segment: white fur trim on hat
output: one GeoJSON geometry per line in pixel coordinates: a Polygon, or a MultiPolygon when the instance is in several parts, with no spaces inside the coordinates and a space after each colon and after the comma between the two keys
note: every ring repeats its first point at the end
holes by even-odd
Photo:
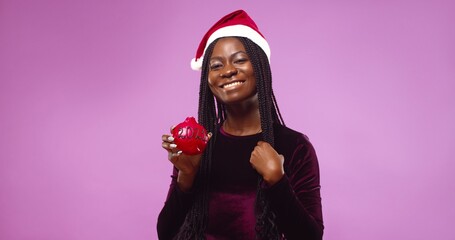
{"type": "Polygon", "coordinates": [[[196,71],[200,71],[202,68],[203,59],[202,57],[198,59],[194,58],[191,61],[191,68],[196,71]]]}
{"type": "Polygon", "coordinates": [[[270,64],[270,57],[271,53],[270,48],[268,43],[263,36],[256,31],[249,27],[245,25],[233,25],[231,26],[227,26],[219,29],[214,32],[209,38],[205,46],[203,55],[197,59],[193,58],[191,62],[191,68],[194,70],[201,70],[202,68],[203,57],[204,57],[208,46],[214,41],[219,38],[226,37],[245,37],[249,39],[258,45],[265,52],[270,64]]]}

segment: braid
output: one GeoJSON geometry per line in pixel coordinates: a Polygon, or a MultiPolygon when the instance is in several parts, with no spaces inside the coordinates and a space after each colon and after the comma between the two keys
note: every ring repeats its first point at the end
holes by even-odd
{"type": "MultiPolygon", "coordinates": [[[[194,184],[195,200],[184,221],[175,239],[180,240],[195,239],[199,240],[205,238],[204,233],[207,226],[208,216],[208,203],[210,175],[213,150],[221,123],[226,119],[226,109],[223,103],[216,101],[208,85],[209,59],[218,40],[216,40],[210,44],[206,50],[202,68],[199,97],[198,120],[207,130],[213,134],[212,138],[209,142],[202,156],[200,168],[194,184]]],[[[244,46],[252,64],[256,80],[256,85],[258,96],[262,135],[263,140],[274,146],[273,123],[284,125],[272,88],[272,78],[271,71],[268,59],[262,49],[250,40],[246,38],[238,37],[244,46]]],[[[258,177],[258,182],[256,204],[256,230],[258,239],[283,239],[275,223],[275,214],[271,211],[269,203],[261,187],[263,181],[262,177],[258,177]]]]}
{"type": "MultiPolygon", "coordinates": [[[[268,142],[272,146],[274,146],[274,139],[273,124],[275,123],[283,125],[281,114],[279,112],[272,88],[272,78],[271,71],[268,59],[262,49],[250,40],[246,38],[238,38],[243,44],[252,64],[254,71],[256,80],[260,114],[261,120],[262,136],[264,141],[268,142]]],[[[276,215],[270,210],[270,204],[266,198],[262,188],[263,181],[262,177],[259,177],[258,182],[256,202],[256,230],[258,239],[282,239],[281,235],[278,230],[275,221],[276,215]]]]}
{"type": "MultiPolygon", "coordinates": [[[[200,168],[194,184],[195,199],[193,204],[186,217],[184,222],[179,231],[176,237],[177,240],[197,239],[196,240],[204,239],[204,233],[207,225],[208,215],[208,203],[209,189],[211,162],[211,158],[218,131],[218,124],[220,119],[224,119],[224,114],[221,110],[218,103],[218,114],[215,105],[214,97],[208,85],[208,58],[204,58],[200,84],[199,101],[198,120],[201,125],[205,127],[207,131],[213,133],[212,138],[209,142],[202,156],[200,168]]],[[[210,56],[217,41],[216,40],[206,49],[206,56],[210,56]]]]}

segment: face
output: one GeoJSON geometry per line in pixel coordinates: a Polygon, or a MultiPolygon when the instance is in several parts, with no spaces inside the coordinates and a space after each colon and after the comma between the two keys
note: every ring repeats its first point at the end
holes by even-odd
{"type": "Polygon", "coordinates": [[[210,57],[209,67],[208,82],[210,88],[215,97],[220,101],[227,105],[240,103],[251,100],[257,99],[256,94],[256,81],[252,65],[243,45],[237,38],[220,38],[216,44],[210,57]]]}

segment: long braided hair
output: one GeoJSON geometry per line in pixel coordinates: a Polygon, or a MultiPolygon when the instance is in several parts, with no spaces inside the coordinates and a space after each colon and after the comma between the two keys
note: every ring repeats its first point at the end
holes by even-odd
{"type": "MultiPolygon", "coordinates": [[[[200,85],[198,119],[199,123],[205,127],[209,132],[213,133],[212,139],[210,140],[206,149],[202,156],[200,168],[193,187],[196,197],[192,207],[188,213],[185,220],[178,233],[176,239],[180,240],[197,239],[204,239],[204,232],[207,225],[208,213],[208,203],[211,161],[212,153],[217,136],[217,134],[222,122],[226,119],[226,112],[224,104],[216,100],[208,85],[209,60],[217,41],[216,40],[210,44],[206,50],[203,62],[200,85]]],[[[284,125],[272,88],[272,78],[271,71],[268,59],[263,50],[256,44],[247,38],[240,37],[236,37],[243,45],[247,53],[252,64],[256,80],[256,85],[258,97],[263,140],[274,146],[274,140],[273,123],[284,125]]],[[[258,239],[281,239],[282,237],[275,224],[275,215],[270,209],[269,203],[264,195],[261,185],[263,180],[259,175],[258,180],[256,203],[255,211],[256,213],[256,234],[258,239]]]]}

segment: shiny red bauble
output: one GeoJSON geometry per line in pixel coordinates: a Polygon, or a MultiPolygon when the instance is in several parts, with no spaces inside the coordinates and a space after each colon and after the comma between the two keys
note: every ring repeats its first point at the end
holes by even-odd
{"type": "Polygon", "coordinates": [[[194,155],[199,154],[203,152],[206,146],[208,140],[207,133],[206,129],[201,125],[197,123],[194,117],[187,117],[185,121],[176,125],[174,129],[171,132],[178,149],[179,149],[185,154],[190,155],[194,155]]]}

